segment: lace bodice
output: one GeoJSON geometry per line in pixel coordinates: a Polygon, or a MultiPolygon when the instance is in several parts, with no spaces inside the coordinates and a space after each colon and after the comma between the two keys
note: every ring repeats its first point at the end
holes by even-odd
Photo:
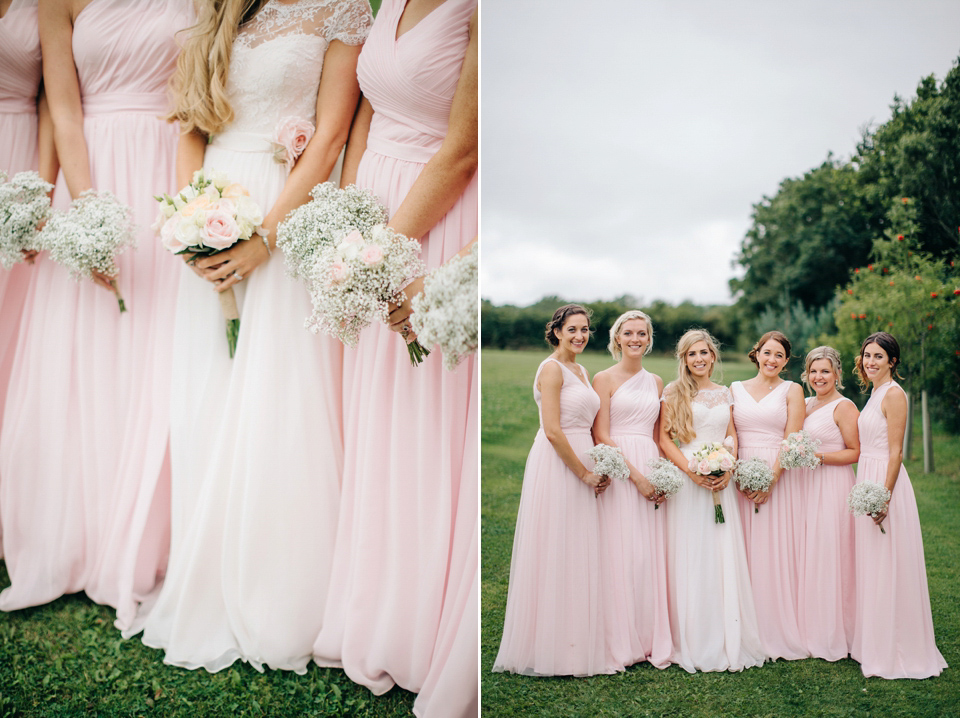
{"type": "Polygon", "coordinates": [[[269,0],[254,18],[240,28],[233,47],[227,83],[227,92],[236,118],[223,133],[238,132],[272,137],[279,122],[286,117],[298,117],[316,123],[316,102],[326,48],[334,39],[353,45],[364,42],[373,19],[368,0],[302,0],[292,3],[269,0]]]}
{"type": "Polygon", "coordinates": [[[693,419],[695,438],[690,442],[679,445],[681,450],[687,458],[705,442],[722,441],[725,437],[730,418],[730,406],[733,402],[733,398],[729,388],[721,386],[714,389],[701,389],[694,397],[692,401],[693,419]]]}

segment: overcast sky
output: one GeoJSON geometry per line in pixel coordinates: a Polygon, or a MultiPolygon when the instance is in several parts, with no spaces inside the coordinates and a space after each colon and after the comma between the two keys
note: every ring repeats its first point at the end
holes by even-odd
{"type": "Polygon", "coordinates": [[[750,224],[751,205],[773,195],[783,178],[798,176],[823,162],[830,151],[844,159],[853,152],[863,126],[887,121],[894,94],[911,99],[921,78],[932,73],[941,81],[960,53],[960,1],[942,0],[482,0],[481,104],[482,296],[496,303],[527,304],[551,294],[588,301],[632,294],[648,301],[730,303],[728,281],[736,272],[731,263],[750,224]]]}

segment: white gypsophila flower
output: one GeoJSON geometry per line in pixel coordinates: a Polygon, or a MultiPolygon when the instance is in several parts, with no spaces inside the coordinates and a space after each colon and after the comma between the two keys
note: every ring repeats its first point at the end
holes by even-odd
{"type": "Polygon", "coordinates": [[[362,330],[375,320],[386,322],[388,315],[388,303],[405,299],[400,289],[409,278],[423,274],[423,264],[419,257],[420,243],[390,230],[374,233],[371,229],[366,232],[364,242],[357,242],[357,254],[349,258],[342,257],[338,246],[327,245],[321,248],[308,278],[308,284],[314,311],[305,324],[314,333],[322,331],[338,339],[349,346],[355,346],[362,330]],[[382,258],[372,263],[364,259],[365,249],[377,247],[382,258]]]}
{"type": "Polygon", "coordinates": [[[861,481],[853,486],[847,498],[847,503],[851,513],[855,516],[869,515],[874,518],[886,509],[891,497],[891,492],[883,485],[868,481],[861,481]]]}
{"type": "Polygon", "coordinates": [[[444,358],[445,369],[452,370],[467,356],[475,352],[478,346],[478,244],[474,244],[470,252],[464,256],[455,258],[443,265],[426,277],[423,292],[413,298],[410,322],[414,332],[425,346],[439,345],[444,358]]]}
{"type": "Polygon", "coordinates": [[[68,269],[75,279],[89,278],[94,271],[110,276],[117,275],[116,257],[126,248],[136,245],[131,209],[120,203],[112,192],[91,190],[84,191],[72,202],[68,213],[54,212],[40,233],[38,238],[42,248],[48,251],[52,260],[68,269]]]}
{"type": "Polygon", "coordinates": [[[605,476],[623,481],[629,477],[630,471],[620,449],[606,444],[598,444],[588,451],[588,455],[594,462],[593,473],[601,476],[605,476]]]}
{"type": "Polygon", "coordinates": [[[684,484],[684,474],[674,463],[662,457],[648,462],[650,469],[645,475],[658,494],[668,498],[678,493],[684,484]]]}
{"type": "Polygon", "coordinates": [[[51,211],[49,193],[54,186],[42,179],[36,171],[19,172],[7,181],[7,174],[0,172],[0,263],[5,269],[9,269],[16,263],[23,260],[23,252],[39,249],[38,232],[37,226],[50,217],[51,211]]]}
{"type": "Polygon", "coordinates": [[[815,468],[820,463],[815,455],[821,444],[820,440],[812,438],[808,432],[804,430],[792,433],[785,439],[781,443],[779,458],[781,467],[785,469],[806,468],[815,468]]]}
{"type": "Polygon", "coordinates": [[[342,189],[330,182],[319,184],[311,190],[312,200],[290,213],[277,228],[277,247],[283,252],[287,269],[290,274],[309,283],[321,249],[338,244],[355,229],[366,237],[374,226],[387,222],[387,212],[372,192],[352,185],[342,189]]]}
{"type": "Polygon", "coordinates": [[[733,477],[742,490],[751,492],[758,491],[768,491],[773,483],[773,473],[771,467],[764,461],[758,457],[736,461],[733,477]]]}

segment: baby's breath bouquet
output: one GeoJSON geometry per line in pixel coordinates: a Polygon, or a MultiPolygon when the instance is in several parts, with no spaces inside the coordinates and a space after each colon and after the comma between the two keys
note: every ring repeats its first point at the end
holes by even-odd
{"type": "Polygon", "coordinates": [[[589,457],[595,462],[592,470],[594,474],[624,481],[629,477],[630,471],[620,449],[606,444],[598,444],[588,451],[589,457]]]}
{"type": "MultiPolygon", "coordinates": [[[[250,197],[247,189],[238,183],[232,183],[223,171],[201,169],[194,173],[191,183],[172,197],[166,194],[154,197],[160,204],[160,212],[154,228],[159,231],[163,246],[175,255],[193,254],[192,261],[201,256],[210,256],[228,249],[241,240],[249,240],[259,228],[263,220],[262,210],[250,197]]],[[[229,355],[233,359],[239,335],[240,319],[233,286],[218,294],[225,320],[229,355]]]]}
{"type": "MultiPolygon", "coordinates": [[[[735,465],[733,477],[741,489],[748,492],[763,491],[768,491],[773,483],[773,473],[769,465],[757,456],[746,460],[738,460],[735,465]]],[[[759,513],[759,506],[754,504],[755,513],[759,513]]]]}
{"type": "Polygon", "coordinates": [[[23,252],[40,249],[37,239],[38,233],[38,225],[49,218],[51,213],[49,193],[53,188],[51,184],[42,179],[36,171],[19,172],[7,181],[7,175],[0,171],[0,263],[5,269],[9,269],[16,263],[24,259],[23,252]]]}
{"type": "MultiPolygon", "coordinates": [[[[847,498],[847,503],[851,513],[855,516],[871,515],[874,519],[881,513],[887,510],[892,493],[883,485],[868,481],[862,481],[853,486],[847,498]]],[[[881,523],[879,527],[882,533],[886,533],[881,523]]]]}
{"type": "Polygon", "coordinates": [[[279,226],[277,234],[277,247],[283,252],[287,269],[292,276],[308,281],[322,249],[335,246],[355,229],[365,236],[375,225],[386,223],[388,218],[385,209],[370,190],[358,188],[354,184],[342,189],[331,183],[327,182],[316,185],[311,192],[313,200],[292,211],[279,226]]]}
{"type": "MultiPolygon", "coordinates": [[[[706,442],[694,451],[688,465],[689,470],[699,475],[706,476],[720,476],[734,467],[735,460],[730,451],[733,445],[732,437],[726,437],[723,442],[706,442]]],[[[711,491],[715,510],[715,523],[726,523],[719,497],[719,492],[711,491]]]]}
{"type": "MultiPolygon", "coordinates": [[[[683,486],[684,480],[684,474],[678,467],[666,458],[661,457],[647,462],[651,470],[646,474],[646,478],[654,488],[658,495],[669,498],[678,493],[683,486]]],[[[659,508],[659,504],[655,504],[655,510],[659,508]]]]}
{"type": "Polygon", "coordinates": [[[413,330],[425,346],[439,345],[444,356],[444,365],[447,370],[452,370],[468,355],[476,351],[478,344],[478,245],[474,244],[470,252],[463,256],[455,258],[438,268],[425,279],[423,292],[413,298],[410,322],[413,330]]]}
{"type": "Polygon", "coordinates": [[[121,313],[126,311],[125,303],[119,292],[115,277],[118,271],[116,258],[125,248],[135,246],[134,228],[131,209],[121,203],[111,192],[88,189],[73,200],[67,212],[54,212],[38,235],[38,241],[41,247],[48,251],[51,259],[69,270],[75,279],[91,279],[94,272],[111,277],[110,284],[117,298],[121,313]]]}
{"type": "Polygon", "coordinates": [[[781,467],[785,469],[806,468],[815,468],[821,463],[815,455],[821,444],[820,440],[812,438],[806,430],[801,430],[790,434],[781,443],[779,458],[781,467]]]}
{"type": "MultiPolygon", "coordinates": [[[[314,310],[306,325],[315,332],[323,331],[350,346],[356,346],[361,331],[375,319],[387,323],[389,302],[402,302],[405,298],[402,288],[409,279],[423,274],[424,266],[419,257],[420,243],[378,224],[365,233],[354,230],[336,244],[322,248],[310,275],[308,283],[314,310]]],[[[406,344],[412,365],[418,365],[429,352],[417,340],[406,344]]]]}

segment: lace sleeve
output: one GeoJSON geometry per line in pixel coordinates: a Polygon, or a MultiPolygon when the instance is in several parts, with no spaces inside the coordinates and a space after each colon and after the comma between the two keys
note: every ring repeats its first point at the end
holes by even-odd
{"type": "Polygon", "coordinates": [[[340,2],[334,12],[327,21],[324,33],[328,43],[337,40],[349,45],[358,45],[364,42],[369,32],[373,19],[370,5],[367,0],[345,0],[340,2]]]}

